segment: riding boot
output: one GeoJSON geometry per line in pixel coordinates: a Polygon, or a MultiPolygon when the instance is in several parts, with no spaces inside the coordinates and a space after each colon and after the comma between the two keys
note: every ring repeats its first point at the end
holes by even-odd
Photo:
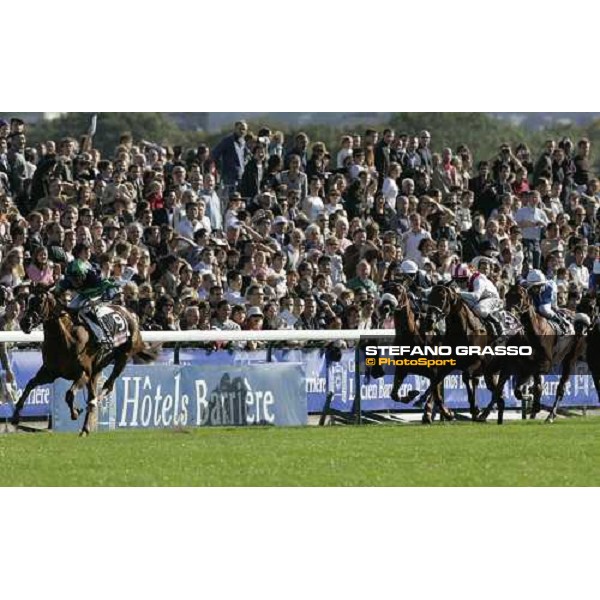
{"type": "Polygon", "coordinates": [[[569,328],[565,326],[565,322],[562,317],[562,316],[557,313],[548,318],[549,321],[557,325],[558,331],[561,334],[565,334],[567,333],[569,328]]]}
{"type": "Polygon", "coordinates": [[[504,338],[504,329],[502,325],[496,316],[490,314],[487,318],[488,322],[491,323],[494,334],[499,340],[504,338]]]}

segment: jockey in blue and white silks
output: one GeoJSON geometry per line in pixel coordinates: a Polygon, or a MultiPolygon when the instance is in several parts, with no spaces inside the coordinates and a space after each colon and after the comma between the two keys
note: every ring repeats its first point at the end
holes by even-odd
{"type": "Polygon", "coordinates": [[[556,283],[552,280],[547,280],[544,274],[539,269],[531,269],[528,274],[525,283],[526,287],[535,307],[537,313],[558,325],[560,329],[566,332],[570,331],[571,325],[563,315],[556,311],[557,305],[557,288],[556,283]]]}

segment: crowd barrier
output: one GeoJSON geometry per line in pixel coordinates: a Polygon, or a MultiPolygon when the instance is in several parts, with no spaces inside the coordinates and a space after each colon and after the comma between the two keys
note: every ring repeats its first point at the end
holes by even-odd
{"type": "MultiPolygon", "coordinates": [[[[161,396],[189,397],[185,425],[264,423],[295,425],[306,423],[307,415],[320,413],[326,404],[327,392],[331,392],[331,408],[345,413],[353,410],[357,381],[359,386],[362,411],[420,410],[414,403],[398,404],[389,399],[394,376],[370,380],[362,374],[357,380],[355,365],[356,355],[354,350],[344,350],[340,361],[330,362],[322,349],[281,349],[253,351],[209,351],[197,348],[162,350],[157,364],[146,366],[129,365],[117,385],[114,406],[104,407],[100,419],[102,427],[132,426],[155,427],[180,424],[169,413],[176,410],[170,401],[155,400],[157,392],[161,396]],[[276,406],[266,419],[254,410],[252,390],[271,390],[277,396],[292,404],[289,412],[274,399],[276,406]],[[167,418],[158,420],[136,419],[122,411],[133,410],[130,398],[134,388],[144,397],[149,396],[143,409],[157,414],[164,410],[167,418]],[[236,398],[248,397],[248,409],[226,407],[220,412],[214,405],[214,398],[225,395],[227,381],[236,381],[232,392],[236,398]],[[213,405],[207,409],[207,397],[213,397],[213,405]]],[[[63,420],[64,396],[69,384],[61,379],[55,384],[42,386],[32,392],[22,413],[23,417],[42,418],[54,416],[55,426],[63,420]]],[[[585,365],[581,362],[568,382],[562,406],[600,408],[594,385],[585,365]]],[[[27,350],[11,352],[11,360],[19,395],[28,380],[42,364],[40,351],[27,350]]],[[[444,395],[447,406],[456,410],[468,410],[466,391],[459,372],[445,378],[444,395]]],[[[424,391],[429,383],[426,378],[408,375],[399,391],[404,397],[413,390],[424,391]]],[[[543,404],[552,404],[559,379],[557,372],[543,378],[544,383],[543,404]]],[[[476,400],[480,407],[487,405],[491,396],[481,381],[476,400]]],[[[510,381],[507,385],[507,408],[520,408],[520,402],[515,399],[510,381]]],[[[9,418],[12,412],[11,404],[5,403],[0,406],[0,418],[9,418]]],[[[79,402],[83,404],[83,392],[79,393],[79,402]]]]}

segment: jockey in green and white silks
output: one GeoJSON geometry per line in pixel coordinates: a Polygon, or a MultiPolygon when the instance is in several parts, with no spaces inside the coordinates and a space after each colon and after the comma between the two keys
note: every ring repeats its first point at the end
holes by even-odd
{"type": "Polygon", "coordinates": [[[98,301],[110,301],[117,295],[120,288],[118,284],[109,279],[103,279],[99,273],[87,261],[76,259],[69,263],[64,277],[57,283],[55,291],[60,294],[68,290],[76,292],[69,303],[68,308],[77,312],[78,316],[87,324],[96,337],[98,342],[107,351],[113,347],[113,341],[111,334],[103,327],[96,311],[98,301]]]}

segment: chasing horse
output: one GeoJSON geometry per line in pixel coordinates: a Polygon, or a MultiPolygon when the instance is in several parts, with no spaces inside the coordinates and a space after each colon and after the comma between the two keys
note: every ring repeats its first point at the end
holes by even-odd
{"type": "Polygon", "coordinates": [[[530,418],[535,418],[541,407],[541,375],[549,373],[555,365],[561,365],[561,376],[557,389],[554,403],[546,420],[551,422],[555,419],[560,402],[564,396],[566,383],[578,360],[584,357],[586,352],[586,338],[584,334],[591,324],[589,317],[582,313],[573,314],[570,320],[563,314],[558,316],[550,305],[544,301],[544,288],[550,284],[539,270],[532,270],[528,275],[526,282],[527,289],[519,284],[512,286],[506,294],[506,308],[519,316],[524,328],[524,334],[533,350],[532,360],[521,361],[522,377],[533,377],[536,382],[534,389],[534,401],[530,418]]]}
{"type": "Polygon", "coordinates": [[[89,263],[81,260],[74,260],[68,265],[66,276],[53,290],[40,285],[34,287],[20,324],[23,332],[30,333],[37,325],[43,324],[44,340],[42,347],[42,367],[27,384],[15,407],[11,423],[19,425],[21,411],[28,396],[35,387],[63,378],[73,382],[65,397],[72,419],[77,421],[82,411],[75,407],[75,392],[86,385],[87,391],[86,415],[80,435],[88,435],[95,428],[98,399],[97,385],[103,369],[112,363],[115,367],[103,385],[100,398],[112,392],[115,382],[131,358],[146,363],[156,359],[157,349],[145,344],[141,337],[137,316],[121,306],[113,304],[99,305],[113,300],[119,286],[110,280],[102,279],[89,263]],[[60,298],[67,291],[75,292],[68,305],[63,303],[60,298]]]}

